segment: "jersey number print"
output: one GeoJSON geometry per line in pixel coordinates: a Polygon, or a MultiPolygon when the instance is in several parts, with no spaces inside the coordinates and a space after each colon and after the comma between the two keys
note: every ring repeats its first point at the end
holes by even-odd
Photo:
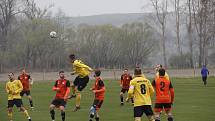
{"type": "Polygon", "coordinates": [[[141,84],[140,86],[142,95],[143,94],[146,94],[146,88],[145,84],[141,84]]]}

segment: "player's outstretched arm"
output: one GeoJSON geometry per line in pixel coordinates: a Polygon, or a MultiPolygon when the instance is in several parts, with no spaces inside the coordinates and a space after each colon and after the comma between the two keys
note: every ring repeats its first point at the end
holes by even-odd
{"type": "Polygon", "coordinates": [[[52,90],[55,91],[60,91],[60,88],[53,86],[52,90]]]}
{"type": "Polygon", "coordinates": [[[76,73],[76,71],[74,71],[69,73],[72,75],[75,75],[76,73]]]}
{"type": "Polygon", "coordinates": [[[128,94],[126,100],[127,101],[131,98],[133,98],[134,91],[135,85],[133,81],[131,81],[130,84],[128,94]]]}
{"type": "Polygon", "coordinates": [[[174,89],[172,88],[170,90],[171,98],[171,102],[173,105],[174,99],[174,89]]]}
{"type": "Polygon", "coordinates": [[[70,89],[71,88],[67,87],[66,92],[64,98],[65,102],[68,98],[70,93],[70,89]]]}
{"type": "Polygon", "coordinates": [[[100,88],[102,89],[97,90],[93,90],[94,93],[105,92],[105,87],[100,88]]]}
{"type": "Polygon", "coordinates": [[[153,96],[154,92],[155,92],[153,87],[149,80],[148,79],[148,84],[149,88],[150,96],[153,96]]]}

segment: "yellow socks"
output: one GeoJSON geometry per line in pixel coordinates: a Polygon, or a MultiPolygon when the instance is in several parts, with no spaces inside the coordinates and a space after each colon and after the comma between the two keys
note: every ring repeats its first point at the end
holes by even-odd
{"type": "Polygon", "coordinates": [[[76,107],[80,107],[81,98],[81,94],[79,93],[77,93],[76,98],[76,107]]]}
{"type": "Polygon", "coordinates": [[[22,113],[24,113],[25,117],[30,118],[30,117],[27,110],[26,110],[22,113]]]}
{"type": "Polygon", "coordinates": [[[12,112],[8,112],[8,119],[11,121],[12,121],[12,115],[13,117],[12,112]]]}

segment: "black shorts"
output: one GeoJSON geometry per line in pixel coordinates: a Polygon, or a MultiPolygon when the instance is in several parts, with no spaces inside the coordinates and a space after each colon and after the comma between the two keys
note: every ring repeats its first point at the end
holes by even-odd
{"type": "Polygon", "coordinates": [[[30,94],[30,90],[26,90],[28,91],[22,91],[20,94],[20,96],[23,96],[25,93],[28,97],[30,94]]]}
{"type": "Polygon", "coordinates": [[[73,83],[75,87],[76,85],[78,90],[78,91],[82,91],[87,85],[87,84],[89,81],[89,76],[84,76],[86,77],[81,78],[78,76],[77,76],[74,81],[73,83]]]}
{"type": "Polygon", "coordinates": [[[66,105],[66,101],[63,99],[54,99],[51,104],[55,105],[56,107],[63,106],[65,107],[66,105]]]}
{"type": "Polygon", "coordinates": [[[153,115],[153,111],[152,110],[151,105],[142,105],[144,106],[140,106],[134,107],[134,117],[142,117],[143,113],[145,113],[147,117],[148,116],[152,116],[153,115]]]}
{"type": "Polygon", "coordinates": [[[96,105],[96,110],[99,110],[101,107],[103,103],[103,100],[101,100],[95,99],[93,103],[93,105],[96,105]]]}
{"type": "Polygon", "coordinates": [[[126,89],[122,88],[121,91],[123,93],[128,92],[129,89],[126,89]]]}
{"type": "Polygon", "coordinates": [[[16,105],[16,107],[22,107],[23,104],[21,99],[14,99],[12,100],[8,100],[8,108],[10,107],[14,107],[12,106],[16,105]]]}
{"type": "Polygon", "coordinates": [[[156,112],[160,112],[164,109],[166,111],[168,111],[172,109],[172,104],[170,103],[155,103],[154,111],[156,112]]]}

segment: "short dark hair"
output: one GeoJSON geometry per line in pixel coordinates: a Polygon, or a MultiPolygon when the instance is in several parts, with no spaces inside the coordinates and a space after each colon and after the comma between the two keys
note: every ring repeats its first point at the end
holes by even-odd
{"type": "Polygon", "coordinates": [[[141,75],[142,74],[141,69],[142,68],[136,67],[134,71],[134,75],[141,75]]]}
{"type": "Polygon", "coordinates": [[[75,55],[74,54],[70,54],[69,57],[71,59],[75,59],[75,55]]]}
{"type": "Polygon", "coordinates": [[[10,72],[8,73],[14,75],[14,73],[12,72],[10,72]]]}
{"type": "Polygon", "coordinates": [[[94,73],[95,73],[95,76],[100,76],[101,74],[101,70],[100,69],[96,69],[94,73]]]}
{"type": "Polygon", "coordinates": [[[58,74],[63,73],[65,72],[62,70],[58,72],[60,73],[58,74]]]}
{"type": "Polygon", "coordinates": [[[165,76],[165,69],[161,68],[160,70],[159,68],[159,76],[165,76]]]}

